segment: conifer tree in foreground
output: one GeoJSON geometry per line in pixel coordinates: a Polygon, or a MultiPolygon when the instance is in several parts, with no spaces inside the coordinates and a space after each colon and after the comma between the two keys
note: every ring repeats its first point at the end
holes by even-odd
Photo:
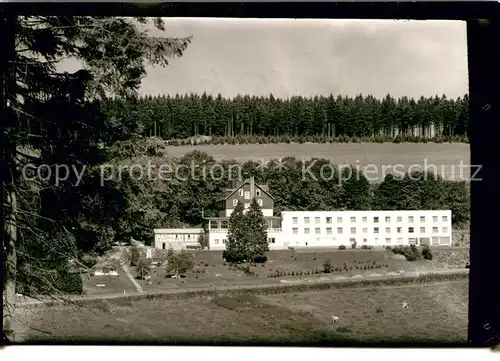
{"type": "Polygon", "coordinates": [[[266,221],[257,200],[254,198],[251,202],[248,212],[245,215],[245,225],[247,230],[247,234],[250,241],[249,244],[249,260],[254,261],[260,258],[261,260],[265,256],[265,252],[269,251],[268,241],[266,227],[266,221]]]}
{"type": "Polygon", "coordinates": [[[242,203],[238,202],[231,215],[229,220],[228,235],[226,245],[226,250],[224,253],[224,258],[229,262],[238,263],[248,259],[248,235],[246,232],[245,222],[244,207],[242,203]]]}

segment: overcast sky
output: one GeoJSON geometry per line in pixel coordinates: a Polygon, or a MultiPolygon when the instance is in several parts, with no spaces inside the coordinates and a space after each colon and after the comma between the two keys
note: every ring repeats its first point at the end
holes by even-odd
{"type": "Polygon", "coordinates": [[[193,36],[193,40],[182,58],[172,60],[169,68],[150,68],[141,89],[142,94],[209,93],[233,96],[239,93],[260,95],[272,93],[280,98],[295,95],[313,96],[317,94],[372,94],[379,97],[389,93],[395,96],[407,95],[415,97],[445,94],[451,97],[460,96],[468,92],[465,22],[451,21],[338,20],[209,19],[165,18],[167,27],[164,35],[174,37],[193,36]]]}

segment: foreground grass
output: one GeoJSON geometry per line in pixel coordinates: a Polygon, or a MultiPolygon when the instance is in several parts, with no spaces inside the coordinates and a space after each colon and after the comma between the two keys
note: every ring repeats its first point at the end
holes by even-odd
{"type": "Polygon", "coordinates": [[[262,295],[246,293],[211,294],[189,299],[122,299],[118,301],[103,301],[79,308],[63,307],[49,307],[32,310],[29,316],[29,325],[33,328],[26,331],[25,339],[29,342],[113,343],[140,342],[167,344],[256,344],[321,345],[389,343],[420,344],[458,344],[465,343],[467,326],[467,281],[460,280],[451,282],[386,286],[372,286],[262,295]],[[339,316],[339,322],[334,325],[331,321],[331,315],[339,316]],[[411,306],[406,309],[401,308],[401,302],[408,302],[411,306]]]}

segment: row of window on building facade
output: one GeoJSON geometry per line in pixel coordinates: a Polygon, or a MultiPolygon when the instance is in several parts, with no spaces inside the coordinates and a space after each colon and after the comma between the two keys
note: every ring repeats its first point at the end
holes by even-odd
{"type": "MultiPolygon", "coordinates": [[[[333,234],[333,227],[326,227],[326,234],[328,235],[333,234]]],[[[354,227],[350,227],[350,234],[356,234],[358,228],[354,227]]],[[[322,234],[322,228],[314,228],[316,235],[322,234]]],[[[310,234],[310,228],[306,227],[303,230],[303,234],[310,234]]],[[[337,227],[337,234],[343,234],[343,227],[337,227]]],[[[403,227],[396,227],[396,233],[403,233],[403,227]]],[[[408,227],[408,233],[415,233],[415,227],[408,227]]],[[[439,227],[432,227],[432,233],[439,233],[439,227]]],[[[292,228],[292,234],[299,234],[299,228],[292,228]]],[[[379,232],[379,227],[373,227],[373,233],[377,234],[381,232],[379,232]]],[[[426,227],[420,227],[420,233],[425,234],[426,232],[426,227]]],[[[391,227],[385,227],[385,233],[391,233],[391,227]]],[[[448,227],[442,227],[442,233],[448,233],[448,227]]],[[[368,233],[368,228],[362,228],[362,233],[368,233]]]]}
{"type": "MultiPolygon", "coordinates": [[[[325,217],[326,224],[333,224],[333,217],[325,217]]],[[[408,216],[408,223],[415,223],[415,216],[408,216]]],[[[380,223],[380,217],[374,215],[373,219],[373,223],[380,223]]],[[[404,217],[400,216],[396,216],[396,223],[402,223],[404,217]]],[[[353,216],[349,218],[351,223],[353,224],[357,222],[357,217],[353,216]]],[[[310,224],[310,217],[304,217],[303,220],[304,224],[310,224]]],[[[432,216],[432,221],[435,223],[439,222],[439,216],[432,216]]],[[[321,217],[314,217],[316,225],[321,223],[321,217]]],[[[298,224],[298,217],[292,217],[292,224],[298,224]]],[[[362,219],[362,223],[368,223],[368,217],[363,215],[362,219]]],[[[386,215],[385,219],[385,223],[391,223],[391,217],[386,215]]],[[[337,217],[336,220],[339,224],[343,223],[343,217],[337,217]]],[[[443,223],[448,221],[448,216],[444,215],[441,219],[443,223]]],[[[420,216],[420,222],[426,222],[426,216],[420,216]]]]}
{"type": "MultiPolygon", "coordinates": [[[[229,227],[229,221],[227,220],[219,220],[221,221],[215,220],[211,220],[210,223],[210,229],[219,229],[219,225],[218,222],[220,222],[220,229],[228,229],[229,227]]],[[[280,222],[277,220],[268,220],[265,226],[269,228],[280,228],[280,222]]]]}
{"type": "MultiPolygon", "coordinates": [[[[263,200],[261,199],[257,199],[257,202],[261,208],[263,205],[263,200]]],[[[233,199],[233,207],[236,207],[238,202],[238,199],[233,199]]],[[[251,203],[244,203],[244,208],[249,208],[250,204],[251,203]]]]}
{"type": "MultiPolygon", "coordinates": [[[[216,239],[214,239],[214,244],[219,244],[219,242],[220,240],[222,244],[226,244],[226,239],[220,239],[222,240],[216,239]]],[[[268,238],[268,243],[274,244],[275,242],[275,238],[271,237],[268,238]]]]}
{"type": "MultiPolygon", "coordinates": [[[[449,243],[449,237],[432,237],[432,243],[433,245],[439,244],[439,239],[444,240],[445,243],[449,243]]],[[[225,239],[214,239],[214,244],[218,245],[219,244],[226,244],[227,240],[225,239]]],[[[389,237],[384,238],[386,246],[392,244],[393,238],[389,237]]],[[[410,244],[416,244],[419,238],[409,238],[408,240],[410,244]]],[[[396,244],[403,244],[404,240],[401,236],[396,239],[396,244]]],[[[429,238],[420,238],[420,241],[428,243],[431,239],[429,238]]],[[[275,244],[275,238],[268,238],[268,243],[275,244]]],[[[356,243],[356,238],[349,238],[350,243],[356,243]]],[[[374,237],[375,244],[379,244],[379,238],[374,237]]],[[[363,238],[363,243],[367,243],[369,238],[363,238]]],[[[334,238],[329,241],[335,241],[335,238],[334,238]]],[[[308,242],[306,242],[306,247],[308,242]]],[[[319,241],[319,239],[316,240],[319,241]]]]}

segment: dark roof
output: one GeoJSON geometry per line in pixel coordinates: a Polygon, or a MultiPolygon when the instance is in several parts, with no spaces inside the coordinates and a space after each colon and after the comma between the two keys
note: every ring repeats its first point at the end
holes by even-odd
{"type": "MultiPolygon", "coordinates": [[[[221,198],[220,197],[219,201],[226,200],[242,187],[242,186],[246,184],[250,184],[250,179],[248,179],[242,182],[233,189],[227,189],[225,190],[226,194],[221,198]]],[[[269,189],[268,185],[262,185],[255,183],[255,186],[259,187],[265,193],[274,200],[274,197],[269,193],[269,189]]]]}

